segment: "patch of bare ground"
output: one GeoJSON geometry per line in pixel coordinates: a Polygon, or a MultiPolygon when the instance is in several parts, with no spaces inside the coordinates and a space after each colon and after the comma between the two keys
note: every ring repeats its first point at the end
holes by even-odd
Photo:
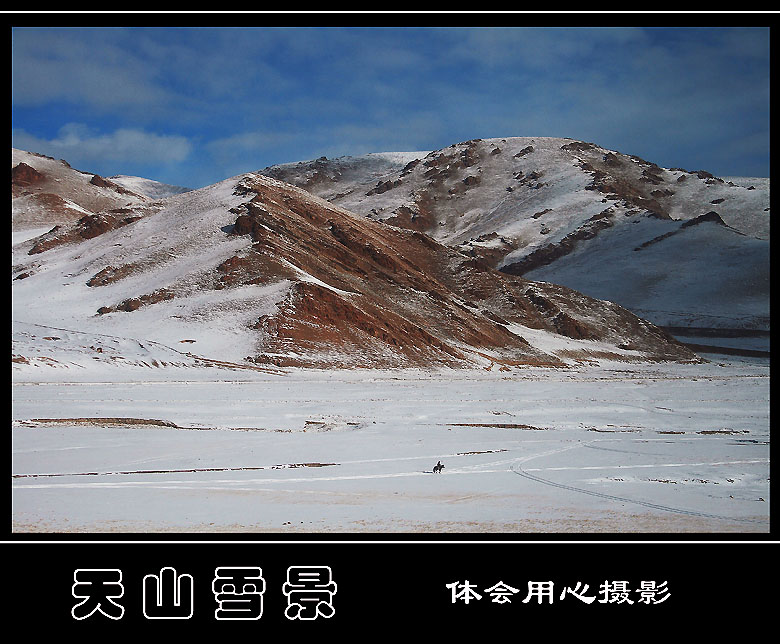
{"type": "Polygon", "coordinates": [[[111,284],[137,272],[140,268],[140,264],[136,263],[129,263],[117,267],[111,265],[107,266],[98,272],[86,282],[87,286],[96,287],[111,284]]]}
{"type": "Polygon", "coordinates": [[[169,300],[174,299],[175,293],[165,287],[152,292],[135,297],[129,298],[114,306],[101,307],[96,311],[100,315],[119,311],[130,312],[134,311],[141,307],[169,300]]]}
{"type": "Polygon", "coordinates": [[[695,433],[702,434],[723,434],[727,435],[740,434],[745,434],[750,432],[746,430],[720,429],[722,430],[702,430],[695,433]]]}
{"type": "Polygon", "coordinates": [[[506,449],[498,449],[496,450],[488,450],[476,451],[462,452],[455,454],[459,456],[464,455],[473,455],[477,454],[496,453],[509,451],[506,449]]]}
{"type": "Polygon", "coordinates": [[[180,427],[169,421],[154,419],[126,418],[115,417],[79,417],[75,418],[37,418],[19,422],[24,425],[31,426],[51,424],[62,425],[110,426],[159,426],[175,428],[179,429],[180,427]]]}
{"type": "MultiPolygon", "coordinates": [[[[512,429],[535,430],[545,430],[550,428],[542,428],[524,424],[502,423],[446,423],[447,426],[466,427],[482,427],[491,428],[512,429]]],[[[507,450],[498,450],[502,452],[507,450]]]]}
{"type": "Polygon", "coordinates": [[[579,349],[560,349],[555,352],[558,357],[562,358],[580,361],[599,360],[607,360],[617,362],[632,362],[636,359],[615,352],[601,350],[579,349]]]}
{"type": "MultiPolygon", "coordinates": [[[[203,426],[182,426],[170,421],[154,419],[111,417],[81,417],[79,418],[40,418],[14,421],[14,424],[27,427],[56,426],[80,426],[103,427],[164,427],[179,430],[210,431],[218,428],[203,426]]],[[[233,431],[263,431],[288,432],[292,430],[270,429],[256,427],[231,427],[218,429],[233,431]]]]}
{"type": "Polygon", "coordinates": [[[53,366],[51,367],[63,366],[61,362],[50,357],[44,356],[38,356],[28,357],[17,354],[12,354],[12,363],[23,364],[35,364],[39,363],[46,366],[53,366]]]}
{"type": "Polygon", "coordinates": [[[31,255],[38,254],[64,244],[71,243],[93,238],[132,223],[141,218],[137,215],[128,215],[126,209],[117,209],[117,210],[85,215],[74,224],[70,226],[56,226],[47,233],[39,237],[27,254],[31,255]]]}
{"type": "MultiPolygon", "coordinates": [[[[265,373],[270,373],[276,375],[286,375],[286,371],[270,366],[265,366],[254,364],[238,363],[208,358],[185,352],[184,354],[197,360],[202,366],[211,366],[217,368],[234,369],[255,371],[265,373]]],[[[181,342],[195,342],[190,340],[184,340],[181,342]]]]}
{"type": "Polygon", "coordinates": [[[12,478],[37,478],[83,476],[102,476],[146,474],[168,474],[214,472],[252,471],[267,470],[290,469],[306,467],[326,467],[340,465],[336,463],[326,463],[311,462],[307,463],[296,463],[265,466],[223,467],[199,468],[170,469],[138,470],[94,472],[60,473],[30,474],[12,474],[12,478]]]}

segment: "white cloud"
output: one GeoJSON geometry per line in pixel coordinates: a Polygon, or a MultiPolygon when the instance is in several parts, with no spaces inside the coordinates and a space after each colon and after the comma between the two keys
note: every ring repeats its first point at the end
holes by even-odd
{"type": "Polygon", "coordinates": [[[192,143],[185,137],[174,135],[161,135],[137,129],[121,128],[109,133],[100,134],[82,123],[69,123],[62,127],[54,139],[45,139],[30,134],[23,130],[14,130],[12,134],[12,145],[18,148],[67,159],[72,165],[87,162],[118,161],[129,163],[164,164],[180,162],[186,159],[192,150],[192,143]]]}

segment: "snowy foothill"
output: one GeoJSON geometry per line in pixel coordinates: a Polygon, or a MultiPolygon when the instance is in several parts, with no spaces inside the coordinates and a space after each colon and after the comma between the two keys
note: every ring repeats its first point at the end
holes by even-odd
{"type": "Polygon", "coordinates": [[[769,360],[710,355],[703,364],[578,363],[565,368],[533,368],[453,370],[376,370],[238,369],[224,363],[199,361],[184,351],[126,338],[104,339],[104,351],[78,357],[79,334],[19,326],[15,338],[37,333],[60,339],[61,353],[13,364],[12,515],[14,532],[240,533],[767,533],[769,529],[769,360]],[[122,351],[124,361],[111,360],[111,350],[122,351]],[[438,460],[445,466],[441,473],[432,473],[438,460]]]}

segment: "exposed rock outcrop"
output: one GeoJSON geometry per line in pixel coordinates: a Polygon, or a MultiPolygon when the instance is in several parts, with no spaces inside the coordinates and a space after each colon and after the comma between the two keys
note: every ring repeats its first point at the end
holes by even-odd
{"type": "Polygon", "coordinates": [[[75,225],[68,227],[55,226],[52,230],[38,238],[28,253],[32,255],[45,252],[60,245],[93,238],[115,229],[129,224],[139,219],[139,216],[125,216],[121,214],[100,213],[87,215],[78,220],[75,225]]]}
{"type": "Polygon", "coordinates": [[[12,187],[27,187],[40,182],[44,180],[45,176],[32,167],[21,161],[19,164],[12,168],[12,187]]]}

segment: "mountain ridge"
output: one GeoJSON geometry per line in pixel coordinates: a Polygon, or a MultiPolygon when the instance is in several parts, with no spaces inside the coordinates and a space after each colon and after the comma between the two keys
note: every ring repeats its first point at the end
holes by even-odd
{"type": "Polygon", "coordinates": [[[369,172],[359,172],[363,157],[326,158],[265,168],[260,172],[300,186],[368,218],[423,232],[505,272],[562,284],[598,298],[616,301],[658,325],[769,329],[769,180],[759,178],[721,179],[704,170],[666,169],[633,155],[627,155],[586,142],[554,137],[510,137],[466,141],[436,151],[372,157],[369,172]],[[699,259],[686,269],[700,280],[687,303],[680,300],[679,292],[690,289],[689,279],[676,270],[674,253],[681,238],[699,259]],[[636,294],[627,299],[608,267],[618,259],[626,281],[637,284],[636,294]],[[716,222],[698,219],[711,211],[731,230],[728,236],[712,230],[716,222]],[[736,297],[730,307],[716,296],[722,286],[736,297]],[[661,242],[639,256],[635,251],[654,239],[661,242]],[[648,274],[664,289],[642,287],[648,274]],[[701,226],[689,227],[690,220],[700,221],[701,226]],[[607,257],[601,247],[614,247],[607,257]],[[748,285],[743,297],[738,285],[748,285]]]}
{"type": "Polygon", "coordinates": [[[510,368],[523,365],[559,366],[597,359],[698,361],[698,357],[661,330],[614,304],[593,299],[561,286],[533,282],[496,271],[479,258],[470,257],[421,233],[365,218],[290,184],[256,173],[246,173],[200,189],[178,194],[150,204],[142,200],[141,209],[109,222],[106,212],[95,214],[105,225],[88,230],[89,216],[13,246],[13,294],[16,311],[23,311],[27,322],[126,337],[140,337],[170,346],[187,342],[190,349],[207,358],[278,367],[352,368],[455,367],[510,368]],[[49,242],[47,248],[35,250],[42,240],[49,242]]]}

